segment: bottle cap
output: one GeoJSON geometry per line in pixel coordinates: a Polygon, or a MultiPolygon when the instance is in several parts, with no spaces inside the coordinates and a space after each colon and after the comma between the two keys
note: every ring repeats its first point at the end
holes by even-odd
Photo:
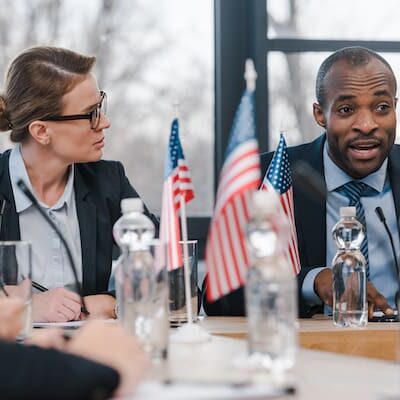
{"type": "Polygon", "coordinates": [[[130,212],[143,212],[143,203],[141,199],[139,198],[126,198],[121,200],[121,210],[123,214],[130,212]]]}
{"type": "Polygon", "coordinates": [[[356,207],[352,207],[354,206],[350,207],[340,207],[340,217],[356,217],[356,207]]]}

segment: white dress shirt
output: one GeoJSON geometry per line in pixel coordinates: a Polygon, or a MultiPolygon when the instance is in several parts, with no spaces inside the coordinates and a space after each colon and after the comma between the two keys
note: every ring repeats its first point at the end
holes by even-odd
{"type": "MultiPolygon", "coordinates": [[[[16,146],[11,152],[9,160],[10,177],[17,211],[19,218],[21,240],[32,242],[32,279],[49,289],[59,287],[75,288],[73,272],[68,259],[67,253],[59,237],[34,207],[31,202],[21,191],[17,185],[17,180],[22,179],[34,194],[21,153],[20,146],[16,146]]],[[[69,245],[78,273],[78,278],[82,283],[82,257],[79,224],[77,214],[73,184],[74,180],[74,167],[71,166],[66,186],[64,192],[55,205],[51,207],[39,201],[40,206],[57,225],[69,245]]]]}

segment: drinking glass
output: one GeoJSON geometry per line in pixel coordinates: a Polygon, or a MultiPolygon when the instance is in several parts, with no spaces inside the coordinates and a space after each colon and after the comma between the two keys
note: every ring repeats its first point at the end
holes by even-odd
{"type": "Polygon", "coordinates": [[[32,262],[31,243],[23,241],[0,241],[0,297],[4,297],[15,298],[21,300],[25,306],[23,313],[21,322],[22,328],[16,339],[20,342],[30,335],[32,326],[32,293],[31,268],[32,262]]]}
{"type": "MultiPolygon", "coordinates": [[[[169,284],[170,296],[169,300],[170,308],[170,315],[169,319],[172,324],[178,325],[181,323],[187,322],[187,314],[185,290],[184,267],[169,271],[169,284]]],[[[184,253],[183,246],[187,244],[188,253],[190,276],[190,287],[192,310],[193,320],[196,321],[198,313],[198,300],[197,285],[198,281],[197,268],[198,263],[197,240],[189,240],[185,242],[180,240],[181,249],[183,258],[184,253]]]]}

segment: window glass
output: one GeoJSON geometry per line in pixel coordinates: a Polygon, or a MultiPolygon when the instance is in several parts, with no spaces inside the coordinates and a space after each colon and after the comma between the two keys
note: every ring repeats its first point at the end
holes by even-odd
{"type": "MultiPolygon", "coordinates": [[[[188,215],[211,215],[213,200],[213,165],[214,133],[213,108],[213,0],[127,0],[92,0],[87,2],[79,0],[60,1],[54,0],[20,0],[7,3],[7,7],[0,8],[0,47],[2,56],[0,60],[0,75],[4,76],[8,62],[23,49],[33,45],[57,45],[97,56],[96,72],[100,88],[106,90],[108,97],[108,113],[112,125],[106,134],[105,158],[121,160],[132,183],[153,211],[160,211],[165,158],[170,127],[174,113],[172,105],[175,100],[179,100],[180,132],[185,155],[191,171],[197,198],[188,205],[188,215]]],[[[2,149],[10,146],[7,135],[2,134],[2,149]]]]}
{"type": "Polygon", "coordinates": [[[382,1],[368,0],[267,0],[268,18],[268,38],[294,38],[327,39],[376,40],[400,40],[400,33],[398,26],[398,14],[399,4],[398,0],[388,0],[382,1]]]}
{"type": "MultiPolygon", "coordinates": [[[[317,125],[313,118],[312,105],[316,100],[315,93],[315,80],[319,66],[330,53],[297,53],[293,54],[278,52],[270,52],[268,56],[269,100],[269,116],[270,150],[274,150],[277,145],[280,132],[283,131],[288,145],[293,145],[313,140],[324,131],[317,125]]],[[[390,63],[398,81],[400,76],[400,54],[392,53],[382,53],[383,57],[390,63]]],[[[400,127],[398,122],[397,132],[400,132],[400,127]]],[[[400,142],[398,134],[396,142],[400,142]]]]}

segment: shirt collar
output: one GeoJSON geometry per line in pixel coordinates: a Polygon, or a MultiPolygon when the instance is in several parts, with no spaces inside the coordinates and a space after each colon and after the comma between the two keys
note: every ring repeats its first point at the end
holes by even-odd
{"type": "MultiPolygon", "coordinates": [[[[324,173],[328,192],[332,192],[347,183],[354,180],[354,179],[347,174],[339,167],[333,162],[328,153],[328,145],[327,141],[325,141],[323,153],[324,173]]],[[[386,158],[380,168],[376,171],[357,181],[363,182],[371,187],[380,193],[383,190],[386,178],[387,170],[387,166],[388,160],[386,158]]]]}
{"type": "MultiPolygon", "coordinates": [[[[17,184],[18,180],[22,179],[35,196],[22,156],[20,146],[18,145],[11,150],[9,161],[10,178],[14,196],[16,209],[17,213],[24,211],[32,205],[32,202],[22,193],[17,184]]],[[[66,186],[63,194],[54,206],[50,207],[39,201],[39,203],[43,208],[55,210],[62,208],[65,204],[67,208],[71,205],[73,193],[74,171],[74,166],[72,165],[70,169],[66,186]]]]}

